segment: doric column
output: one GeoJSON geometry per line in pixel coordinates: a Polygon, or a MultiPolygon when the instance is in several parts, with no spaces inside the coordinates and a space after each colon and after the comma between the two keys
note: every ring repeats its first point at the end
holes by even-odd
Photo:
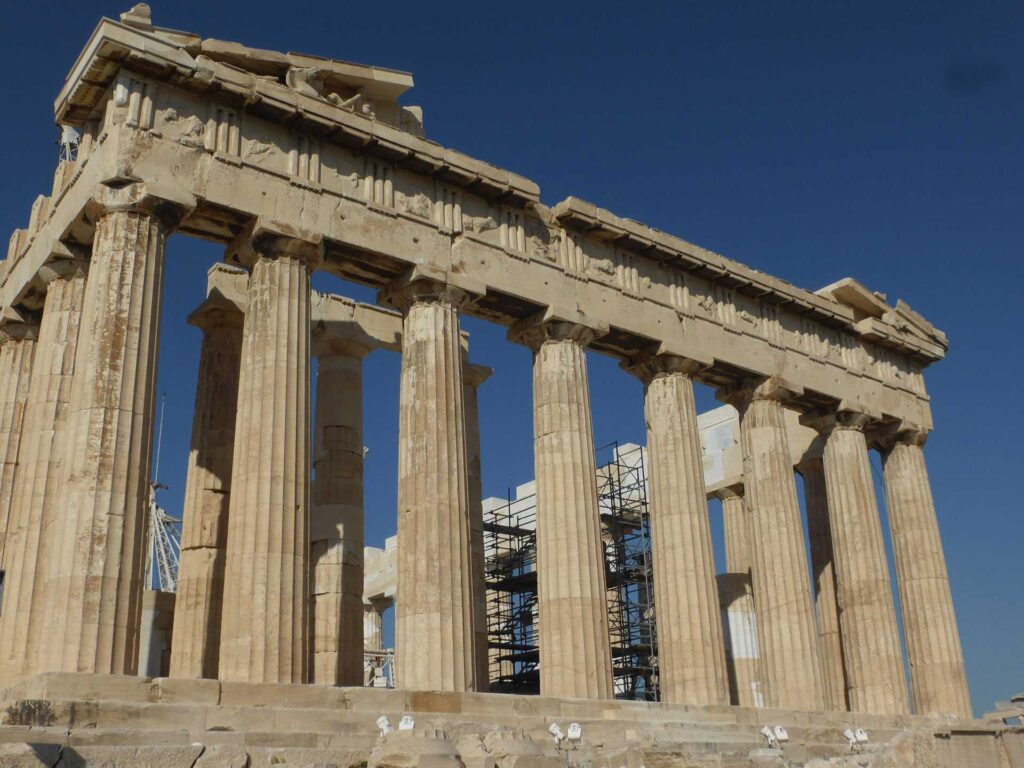
{"type": "MultiPolygon", "coordinates": [[[[181,548],[171,647],[170,676],[177,677],[217,679],[218,675],[229,510],[232,482],[232,470],[244,309],[216,293],[211,295],[188,317],[188,323],[202,330],[202,337],[182,522],[181,548]]],[[[240,274],[242,286],[246,278],[240,274]]]]}
{"type": "Polygon", "coordinates": [[[310,274],[323,253],[319,237],[297,231],[296,227],[257,224],[236,242],[236,257],[250,268],[242,346],[233,455],[232,492],[229,506],[225,582],[226,599],[222,619],[219,668],[221,680],[242,682],[305,683],[308,671],[310,412],[310,274]]]}
{"type": "Polygon", "coordinates": [[[472,582],[475,632],[474,651],[477,690],[485,692],[489,690],[489,660],[487,610],[487,593],[485,573],[485,556],[482,503],[482,481],[478,389],[493,373],[493,369],[480,365],[471,364],[463,360],[469,503],[470,513],[471,574],[472,582]]]}
{"type": "Polygon", "coordinates": [[[884,477],[892,542],[909,664],[912,694],[916,714],[947,713],[966,718],[971,717],[971,707],[962,653],[945,560],[923,450],[926,432],[909,429],[893,434],[883,442],[884,477]]]}
{"type": "Polygon", "coordinates": [[[903,714],[908,711],[906,687],[895,612],[877,503],[863,428],[870,419],[865,414],[847,411],[822,415],[813,414],[803,419],[824,435],[823,462],[836,582],[839,617],[848,700],[851,711],[878,714],[903,714]]]}
{"type": "Polygon", "coordinates": [[[798,505],[785,423],[783,400],[792,395],[792,390],[773,378],[743,385],[721,395],[739,409],[744,463],[744,481],[754,547],[752,582],[758,626],[765,704],[769,707],[803,710],[823,709],[817,641],[800,509],[798,505]]]}
{"type": "Polygon", "coordinates": [[[764,704],[761,682],[759,642],[752,583],[753,549],[750,514],[745,501],[743,483],[738,483],[713,492],[722,505],[726,561],[726,573],[718,576],[718,587],[723,616],[723,630],[726,636],[726,654],[732,703],[740,706],[760,707],[764,704]]]}
{"type": "MultiPolygon", "coordinates": [[[[7,572],[10,568],[10,557],[7,552],[7,540],[14,532],[10,517],[15,478],[19,460],[19,450],[22,439],[26,406],[28,398],[37,338],[39,327],[37,323],[23,318],[20,312],[8,308],[0,322],[0,566],[7,572]]],[[[3,605],[2,612],[7,614],[7,606],[3,605]]]]}
{"type": "Polygon", "coordinates": [[[402,689],[460,691],[475,689],[475,641],[464,390],[459,328],[459,310],[469,298],[465,290],[446,282],[411,274],[390,286],[383,298],[403,312],[402,361],[400,398],[396,634],[396,682],[402,689]]]}
{"type": "Polygon", "coordinates": [[[730,703],[738,706],[763,707],[763,696],[760,689],[759,657],[757,639],[757,628],[751,580],[748,573],[730,572],[717,575],[718,592],[723,616],[723,628],[726,639],[726,659],[728,675],[730,703]]]}
{"type": "Polygon", "coordinates": [[[751,539],[751,522],[749,510],[745,502],[743,483],[720,489],[713,494],[720,499],[722,505],[726,563],[726,572],[745,574],[749,577],[751,573],[753,560],[753,543],[751,539]]]}
{"type": "Polygon", "coordinates": [[[195,201],[184,194],[177,202],[149,197],[144,184],[134,184],[118,189],[102,188],[98,193],[98,213],[82,313],[70,403],[70,432],[66,447],[66,467],[54,522],[59,520],[60,540],[49,559],[44,591],[49,597],[44,635],[46,654],[40,670],[124,674],[136,674],[146,552],[147,512],[165,240],[172,227],[195,201]]]}
{"type": "Polygon", "coordinates": [[[520,322],[510,330],[509,339],[529,345],[533,352],[533,375],[535,462],[537,493],[536,525],[539,621],[540,689],[543,695],[576,698],[611,698],[613,694],[605,570],[597,492],[593,437],[585,347],[599,332],[577,323],[544,314],[520,322]]]}
{"type": "Polygon", "coordinates": [[[821,457],[807,458],[797,466],[803,480],[813,583],[814,583],[820,659],[822,667],[823,694],[826,708],[832,711],[848,711],[846,680],[840,630],[828,502],[823,464],[821,457]]]}
{"type": "MultiPolygon", "coordinates": [[[[56,510],[51,497],[60,497],[59,477],[64,454],[61,449],[67,439],[68,405],[85,285],[85,262],[77,260],[65,260],[50,264],[43,270],[47,286],[44,308],[35,355],[35,369],[28,393],[19,463],[12,496],[9,535],[11,542],[6,570],[3,616],[0,622],[0,669],[8,676],[30,674],[36,662],[46,618],[40,609],[43,597],[41,581],[36,577],[49,558],[55,527],[52,520],[46,522],[44,535],[43,509],[56,510]]],[[[1,352],[0,363],[6,363],[1,352]]]]}
{"type": "Polygon", "coordinates": [[[657,626],[660,693],[663,701],[674,703],[727,705],[729,697],[723,634],[702,465],[702,455],[691,375],[701,367],[696,361],[662,353],[642,360],[631,368],[644,382],[654,587],[657,603],[657,626]]]}
{"type": "Polygon", "coordinates": [[[314,334],[314,354],[318,359],[314,447],[314,476],[310,530],[312,573],[311,586],[313,621],[313,682],[323,685],[358,686],[363,684],[364,617],[363,600],[364,565],[363,560],[364,532],[362,359],[371,349],[364,344],[332,337],[325,330],[314,334]]]}
{"type": "Polygon", "coordinates": [[[386,608],[375,601],[363,604],[363,644],[366,650],[379,651],[384,650],[383,624],[383,613],[386,608]]]}

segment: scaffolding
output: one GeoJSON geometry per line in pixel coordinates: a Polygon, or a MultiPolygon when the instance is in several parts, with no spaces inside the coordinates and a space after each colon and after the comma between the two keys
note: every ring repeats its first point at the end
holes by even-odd
{"type": "Polygon", "coordinates": [[[181,520],[170,516],[157,500],[157,493],[162,490],[167,490],[168,486],[159,481],[163,426],[166,401],[166,392],[161,397],[160,415],[153,478],[149,485],[148,505],[147,512],[148,540],[146,554],[146,581],[150,589],[171,593],[176,592],[181,548],[181,520]]]}
{"type": "MultiPolygon", "coordinates": [[[[619,699],[657,700],[657,666],[649,521],[647,510],[645,451],[640,446],[612,444],[597,450],[597,486],[605,554],[609,628],[612,649],[615,695],[619,699]]],[[[539,693],[539,653],[537,641],[536,498],[532,484],[527,484],[497,503],[492,500],[484,510],[490,676],[490,691],[525,694],[539,693]]]]}
{"type": "Polygon", "coordinates": [[[607,596],[615,694],[617,698],[658,701],[657,680],[656,635],[649,521],[646,486],[646,451],[638,445],[621,446],[616,442],[598,450],[597,486],[605,551],[607,596]]]}
{"type": "Polygon", "coordinates": [[[364,649],[364,686],[380,688],[394,688],[394,650],[390,648],[382,649],[364,649]]]}
{"type": "Polygon", "coordinates": [[[494,692],[517,693],[539,693],[539,651],[535,633],[537,612],[536,537],[536,500],[534,492],[516,498],[510,489],[505,503],[484,511],[487,596],[487,614],[490,690],[494,692]]]}

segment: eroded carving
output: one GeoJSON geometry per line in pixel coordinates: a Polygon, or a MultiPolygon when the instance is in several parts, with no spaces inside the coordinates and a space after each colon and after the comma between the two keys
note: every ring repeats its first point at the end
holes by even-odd
{"type": "Polygon", "coordinates": [[[205,125],[197,116],[190,116],[186,119],[184,129],[177,139],[178,143],[184,146],[200,149],[204,148],[204,141],[205,125]]]}
{"type": "Polygon", "coordinates": [[[399,193],[397,196],[397,206],[400,210],[421,218],[430,220],[432,206],[432,201],[426,194],[420,193],[410,196],[399,193]]]}
{"type": "Polygon", "coordinates": [[[476,233],[482,233],[496,229],[499,225],[491,216],[470,216],[463,213],[463,224],[466,231],[470,231],[476,233]]]}

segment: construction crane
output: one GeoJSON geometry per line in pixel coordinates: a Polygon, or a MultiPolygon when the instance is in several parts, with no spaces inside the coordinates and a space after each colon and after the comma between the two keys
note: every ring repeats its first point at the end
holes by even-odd
{"type": "Polygon", "coordinates": [[[147,551],[146,573],[152,588],[166,592],[175,592],[177,583],[180,547],[180,520],[169,515],[157,502],[157,491],[165,490],[169,487],[159,481],[159,473],[163,426],[166,397],[166,393],[161,396],[161,407],[154,475],[149,487],[148,512],[148,527],[149,545],[147,551]]]}

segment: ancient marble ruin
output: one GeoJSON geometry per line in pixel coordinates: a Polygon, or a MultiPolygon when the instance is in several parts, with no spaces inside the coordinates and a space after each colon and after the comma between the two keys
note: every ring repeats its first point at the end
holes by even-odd
{"type": "Polygon", "coordinates": [[[427,139],[422,111],[398,102],[414,82],[408,73],[308,55],[260,50],[154,25],[147,5],[97,25],[54,101],[56,123],[79,131],[82,141],[56,168],[52,191],[35,199],[0,268],[0,558],[5,577],[0,637],[4,765],[310,765],[551,767],[575,762],[605,766],[794,764],[860,751],[859,764],[1024,767],[1021,728],[974,720],[924,451],[932,420],[923,370],[946,355],[947,337],[919,314],[846,278],[813,293],[573,197],[548,207],[534,182],[427,139]],[[541,697],[487,694],[477,390],[487,377],[459,329],[462,314],[494,321],[533,353],[541,697]],[[586,350],[612,356],[644,382],[662,701],[613,701],[586,350]],[[148,492],[165,253],[171,235],[222,243],[225,263],[211,269],[208,297],[189,320],[203,332],[168,677],[139,675],[148,492]],[[401,351],[395,690],[363,688],[362,358],[381,346],[401,351]],[[725,487],[730,570],[749,571],[758,646],[759,702],[730,697],[693,392],[695,382],[711,386],[738,411],[743,483],[725,487]],[[310,291],[315,269],[378,289],[380,308],[310,291]],[[881,452],[891,530],[882,531],[868,451],[881,452]],[[814,581],[810,579],[793,464],[808,488],[814,581]],[[795,462],[787,426],[795,420],[814,432],[815,451],[795,462]],[[894,578],[902,610],[909,688],[890,585],[894,578]],[[895,573],[885,563],[885,535],[893,541],[895,573]]]}

